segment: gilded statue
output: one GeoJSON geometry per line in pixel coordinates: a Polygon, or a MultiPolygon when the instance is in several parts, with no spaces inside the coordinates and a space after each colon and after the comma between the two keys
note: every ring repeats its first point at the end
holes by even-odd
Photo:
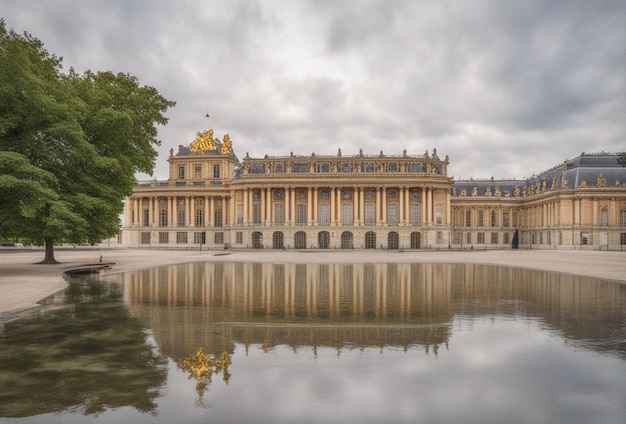
{"type": "Polygon", "coordinates": [[[485,196],[491,196],[492,193],[491,188],[492,187],[487,187],[485,191],[485,196]]]}
{"type": "Polygon", "coordinates": [[[476,186],[474,186],[472,190],[472,196],[477,196],[478,194],[478,190],[476,186]]]}
{"type": "Polygon", "coordinates": [[[596,181],[595,187],[607,187],[608,185],[608,181],[604,178],[602,174],[600,174],[596,181]]]}
{"type": "Polygon", "coordinates": [[[190,152],[197,153],[203,153],[209,150],[216,150],[215,142],[213,136],[213,129],[209,129],[211,130],[201,132],[197,132],[196,139],[191,143],[189,148],[190,152]]]}
{"type": "Polygon", "coordinates": [[[501,192],[499,186],[496,186],[495,189],[495,196],[497,197],[501,197],[501,192]]]}
{"type": "Polygon", "coordinates": [[[520,186],[518,185],[516,185],[514,191],[514,195],[515,197],[519,197],[520,195],[521,189],[520,191],[520,186]]]}
{"type": "Polygon", "coordinates": [[[223,155],[229,155],[232,147],[232,142],[231,142],[229,134],[225,134],[223,140],[223,142],[221,147],[220,152],[223,155]]]}
{"type": "Polygon", "coordinates": [[[556,185],[557,178],[558,177],[554,176],[552,178],[551,186],[550,190],[554,190],[556,185]]]}

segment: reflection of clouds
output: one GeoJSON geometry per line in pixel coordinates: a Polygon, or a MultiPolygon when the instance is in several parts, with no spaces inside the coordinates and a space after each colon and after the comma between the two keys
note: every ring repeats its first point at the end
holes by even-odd
{"type": "Polygon", "coordinates": [[[571,350],[558,339],[539,331],[538,327],[523,321],[475,322],[474,331],[455,333],[452,342],[456,348],[434,357],[411,351],[407,352],[385,349],[382,354],[376,349],[343,351],[339,358],[332,348],[320,348],[315,358],[310,350],[303,349],[297,354],[283,346],[277,347],[274,355],[265,355],[258,350],[250,350],[247,357],[240,359],[241,347],[235,353],[232,387],[240,398],[246,399],[246,408],[253,411],[265,405],[264,416],[284,422],[297,418],[299,423],[310,417],[309,422],[337,421],[342,418],[357,422],[402,422],[419,417],[447,422],[559,422],[566,418],[570,422],[603,422],[602,417],[618,416],[624,409],[620,402],[626,389],[626,383],[618,378],[606,379],[606,374],[623,375],[624,363],[616,359],[600,358],[592,353],[571,350]],[[586,396],[589,388],[603,390],[605,401],[600,403],[578,402],[579,398],[586,396]],[[244,379],[256,384],[245,384],[244,379]]]}

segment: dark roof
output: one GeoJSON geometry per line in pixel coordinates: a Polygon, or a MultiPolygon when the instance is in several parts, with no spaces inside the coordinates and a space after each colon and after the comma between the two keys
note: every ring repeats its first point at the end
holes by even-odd
{"type": "Polygon", "coordinates": [[[623,156],[618,153],[601,153],[587,154],[583,153],[579,156],[556,166],[539,174],[523,180],[499,180],[495,179],[485,180],[469,180],[455,181],[452,196],[464,196],[472,197],[475,191],[475,196],[494,196],[497,189],[502,197],[515,196],[516,187],[520,196],[537,194],[557,189],[573,189],[586,186],[610,187],[619,186],[626,186],[626,169],[623,156]]]}

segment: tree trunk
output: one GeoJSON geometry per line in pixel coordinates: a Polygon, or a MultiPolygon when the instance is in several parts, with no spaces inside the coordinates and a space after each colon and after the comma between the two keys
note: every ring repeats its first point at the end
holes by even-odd
{"type": "Polygon", "coordinates": [[[43,261],[39,262],[39,264],[58,264],[59,262],[55,260],[54,253],[54,241],[52,238],[48,237],[46,238],[45,239],[45,257],[43,261]]]}

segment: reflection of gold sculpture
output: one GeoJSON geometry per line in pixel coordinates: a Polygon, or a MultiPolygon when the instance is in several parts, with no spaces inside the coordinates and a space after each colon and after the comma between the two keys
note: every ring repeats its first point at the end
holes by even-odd
{"type": "Polygon", "coordinates": [[[220,152],[223,155],[228,155],[230,152],[232,145],[229,134],[225,134],[223,140],[223,141],[220,152]]]}
{"type": "Polygon", "coordinates": [[[197,153],[203,153],[209,150],[215,150],[216,148],[213,136],[213,129],[209,129],[211,130],[201,132],[197,132],[197,136],[195,140],[191,144],[189,148],[190,152],[197,153]]]}
{"type": "Polygon", "coordinates": [[[205,354],[202,347],[198,347],[194,353],[188,356],[177,363],[180,368],[190,373],[191,377],[195,378],[198,382],[196,388],[198,394],[200,398],[200,404],[203,404],[204,393],[208,385],[211,381],[212,374],[215,373],[223,372],[223,380],[228,383],[230,376],[228,368],[232,362],[229,354],[225,350],[222,354],[220,359],[212,358],[205,354]]]}

